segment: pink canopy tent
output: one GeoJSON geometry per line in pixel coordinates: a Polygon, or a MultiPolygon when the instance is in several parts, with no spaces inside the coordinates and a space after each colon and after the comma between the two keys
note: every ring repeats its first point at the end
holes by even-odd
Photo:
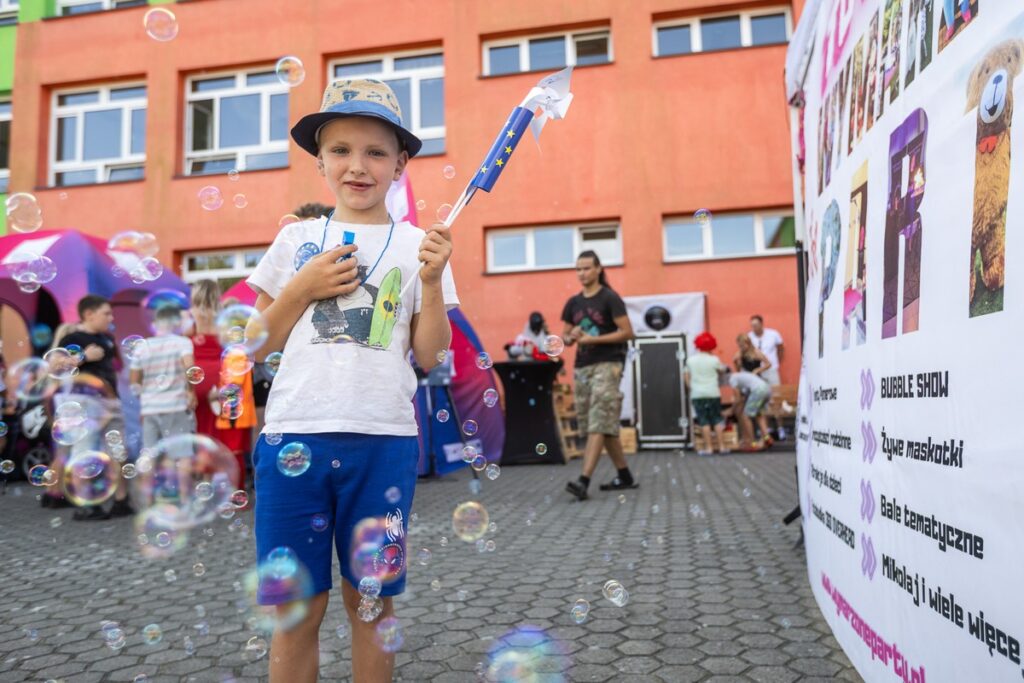
{"type": "MultiPolygon", "coordinates": [[[[414,225],[418,225],[414,197],[407,173],[403,173],[400,178],[392,183],[385,201],[390,214],[396,221],[408,221],[414,225]]],[[[257,297],[243,279],[223,293],[221,300],[234,299],[243,304],[254,305],[257,297]]]]}
{"type": "Polygon", "coordinates": [[[53,328],[62,322],[78,320],[77,301],[86,294],[96,294],[109,298],[114,306],[118,337],[134,334],[148,334],[141,310],[137,304],[149,294],[157,290],[168,289],[187,293],[188,287],[182,280],[166,269],[157,280],[136,284],[126,274],[116,275],[118,262],[108,254],[106,240],[73,230],[49,230],[26,234],[10,234],[0,238],[0,303],[11,306],[30,324],[40,322],[53,328]],[[15,265],[32,256],[45,256],[53,262],[57,276],[34,293],[24,293],[12,277],[15,265]]]}

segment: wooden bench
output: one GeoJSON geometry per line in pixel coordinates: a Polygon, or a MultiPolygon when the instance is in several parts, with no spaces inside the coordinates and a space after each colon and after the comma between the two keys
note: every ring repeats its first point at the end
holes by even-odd
{"type": "Polygon", "coordinates": [[[778,419],[781,425],[791,427],[795,425],[798,399],[798,385],[792,384],[785,384],[772,387],[772,394],[768,404],[765,409],[766,416],[778,419]]]}

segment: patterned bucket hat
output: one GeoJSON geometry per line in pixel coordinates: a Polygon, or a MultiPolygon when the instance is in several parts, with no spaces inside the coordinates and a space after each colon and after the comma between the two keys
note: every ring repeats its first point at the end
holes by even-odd
{"type": "Polygon", "coordinates": [[[376,118],[389,124],[394,128],[410,157],[416,156],[422,146],[422,141],[403,126],[401,109],[393,90],[385,83],[372,79],[352,79],[334,82],[326,87],[320,111],[303,117],[291,130],[291,136],[300,147],[316,157],[319,150],[319,132],[322,126],[334,119],[352,116],[366,116],[376,118]]]}

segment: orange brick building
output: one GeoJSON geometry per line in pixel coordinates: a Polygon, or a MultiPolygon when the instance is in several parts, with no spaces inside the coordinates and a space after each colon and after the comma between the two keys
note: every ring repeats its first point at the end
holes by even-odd
{"type": "Polygon", "coordinates": [[[407,123],[426,141],[425,153],[408,168],[415,195],[427,203],[419,222],[428,224],[440,204],[454,201],[508,114],[540,76],[572,63],[574,102],[566,120],[549,124],[538,146],[525,141],[492,195],[479,195],[456,222],[454,270],[465,312],[490,350],[497,350],[522,328],[531,309],[541,310],[557,330],[562,303],[579,288],[572,269],[574,253],[589,247],[604,255],[612,285],[623,295],[706,291],[709,325],[731,354],[733,337],[756,311],[783,334],[789,350],[782,381],[797,381],[799,336],[787,114],[782,77],[786,43],[803,2],[744,3],[715,0],[523,0],[512,4],[459,0],[393,0],[384,4],[338,0],[194,0],[164,5],[177,15],[178,35],[166,43],[146,36],[140,2],[64,0],[21,1],[12,92],[0,96],[11,103],[9,191],[30,191],[40,199],[47,228],[67,227],[106,237],[127,228],[155,233],[161,244],[160,259],[186,279],[213,276],[227,284],[245,275],[277,232],[278,219],[306,201],[333,202],[308,155],[289,141],[286,130],[303,114],[318,109],[323,86],[332,78],[360,74],[390,81],[403,101],[407,123]],[[273,76],[275,62],[284,55],[297,55],[305,65],[305,81],[290,89],[273,76]],[[196,194],[204,185],[217,185],[226,197],[222,209],[203,210],[196,194]],[[692,214],[703,207],[715,214],[710,226],[697,224],[692,214]],[[451,181],[442,172],[450,164],[457,173],[451,181]]]}

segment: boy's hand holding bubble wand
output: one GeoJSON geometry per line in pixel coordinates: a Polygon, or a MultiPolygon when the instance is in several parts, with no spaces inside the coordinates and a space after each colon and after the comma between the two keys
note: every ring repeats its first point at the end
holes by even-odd
{"type": "MultiPolygon", "coordinates": [[[[568,67],[543,79],[529,92],[520,105],[515,108],[502,128],[484,161],[449,212],[442,220],[443,228],[450,228],[463,208],[467,205],[478,189],[490,192],[519,142],[528,127],[538,141],[540,134],[548,119],[563,119],[574,96],[570,91],[570,82],[572,67],[568,67]]],[[[409,288],[418,278],[412,278],[404,285],[398,300],[403,298],[409,288]]]]}

